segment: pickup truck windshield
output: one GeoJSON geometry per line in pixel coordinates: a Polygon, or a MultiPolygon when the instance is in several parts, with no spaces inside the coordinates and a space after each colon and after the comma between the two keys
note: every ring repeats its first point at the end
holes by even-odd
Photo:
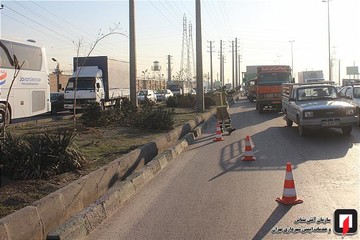
{"type": "Polygon", "coordinates": [[[310,86],[312,87],[300,88],[297,91],[297,97],[299,101],[315,100],[320,99],[336,99],[337,97],[337,91],[335,87],[331,86],[310,86]]]}
{"type": "Polygon", "coordinates": [[[286,73],[285,72],[281,73],[267,73],[259,75],[259,80],[258,85],[280,85],[283,83],[287,83],[291,82],[291,77],[290,73],[286,73]]]}
{"type": "MultiPolygon", "coordinates": [[[[78,78],[77,85],[77,90],[95,90],[95,79],[93,78],[78,78]]],[[[75,90],[75,78],[70,78],[67,85],[66,90],[75,90]]]]}

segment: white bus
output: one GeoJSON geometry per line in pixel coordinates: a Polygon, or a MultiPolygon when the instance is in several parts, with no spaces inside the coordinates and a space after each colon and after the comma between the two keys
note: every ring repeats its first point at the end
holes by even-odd
{"type": "Polygon", "coordinates": [[[29,117],[51,111],[50,94],[50,84],[45,49],[36,45],[33,41],[13,41],[4,39],[0,39],[0,124],[5,122],[10,123],[12,119],[29,117]],[[14,61],[14,55],[18,61],[18,66],[22,66],[14,82],[9,95],[8,108],[6,108],[6,103],[8,92],[14,76],[16,65],[14,61]],[[5,116],[5,110],[7,110],[7,114],[5,116]]]}

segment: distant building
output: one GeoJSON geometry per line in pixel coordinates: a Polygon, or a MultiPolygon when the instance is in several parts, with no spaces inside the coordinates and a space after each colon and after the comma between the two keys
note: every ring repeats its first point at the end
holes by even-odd
{"type": "MultiPolygon", "coordinates": [[[[62,92],[63,92],[66,86],[68,80],[71,76],[72,75],[68,75],[60,74],[59,77],[59,83],[60,87],[59,91],[62,92]]],[[[57,92],[57,88],[56,86],[57,82],[57,78],[56,74],[53,74],[53,73],[49,75],[50,79],[50,91],[53,92],[57,92]]]]}

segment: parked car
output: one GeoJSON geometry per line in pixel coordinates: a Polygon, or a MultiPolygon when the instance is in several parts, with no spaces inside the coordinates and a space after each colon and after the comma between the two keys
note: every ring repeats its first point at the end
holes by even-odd
{"type": "Polygon", "coordinates": [[[174,96],[174,95],[171,90],[167,89],[159,89],[161,90],[157,90],[155,93],[157,98],[157,101],[166,101],[170,96],[174,96]]]}
{"type": "Polygon", "coordinates": [[[157,101],[156,97],[155,92],[154,90],[144,89],[140,91],[139,90],[137,97],[138,102],[141,103],[145,102],[146,99],[150,101],[155,102],[157,101]]]}
{"type": "Polygon", "coordinates": [[[155,93],[157,103],[158,102],[164,100],[162,98],[163,90],[161,89],[160,90],[156,90],[154,91],[155,93]]]}
{"type": "Polygon", "coordinates": [[[342,87],[339,91],[340,97],[344,99],[346,101],[356,106],[356,116],[357,114],[359,120],[360,116],[360,85],[351,85],[353,86],[348,86],[342,87]]]}
{"type": "Polygon", "coordinates": [[[324,83],[310,84],[282,84],[282,111],[285,115],[285,120],[288,127],[291,127],[294,121],[298,126],[299,135],[305,136],[309,129],[337,128],[341,128],[344,134],[350,134],[352,130],[352,125],[358,123],[358,119],[354,105],[347,102],[340,98],[336,88],[331,84],[324,83]]]}
{"type": "Polygon", "coordinates": [[[63,111],[65,110],[64,105],[64,93],[60,92],[52,92],[54,93],[50,93],[51,110],[51,114],[57,114],[57,112],[63,111]]]}

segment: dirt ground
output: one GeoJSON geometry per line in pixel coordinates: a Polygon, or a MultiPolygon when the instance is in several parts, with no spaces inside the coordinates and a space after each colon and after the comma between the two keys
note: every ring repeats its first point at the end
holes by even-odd
{"type": "MultiPolygon", "coordinates": [[[[0,200],[0,218],[4,217],[65,186],[75,180],[108,163],[148,142],[149,142],[163,134],[165,132],[135,129],[124,127],[115,127],[97,128],[79,127],[77,136],[74,141],[77,148],[86,160],[86,165],[82,170],[77,173],[66,173],[61,175],[55,176],[48,180],[37,180],[15,181],[9,179],[1,175],[0,200]]],[[[7,131],[14,133],[29,133],[49,131],[53,131],[59,128],[69,127],[73,121],[69,119],[55,120],[50,119],[41,121],[10,125],[7,131]]],[[[196,118],[201,113],[197,113],[192,109],[176,109],[174,120],[175,120],[174,127],[180,126],[188,121],[196,118]]]]}

